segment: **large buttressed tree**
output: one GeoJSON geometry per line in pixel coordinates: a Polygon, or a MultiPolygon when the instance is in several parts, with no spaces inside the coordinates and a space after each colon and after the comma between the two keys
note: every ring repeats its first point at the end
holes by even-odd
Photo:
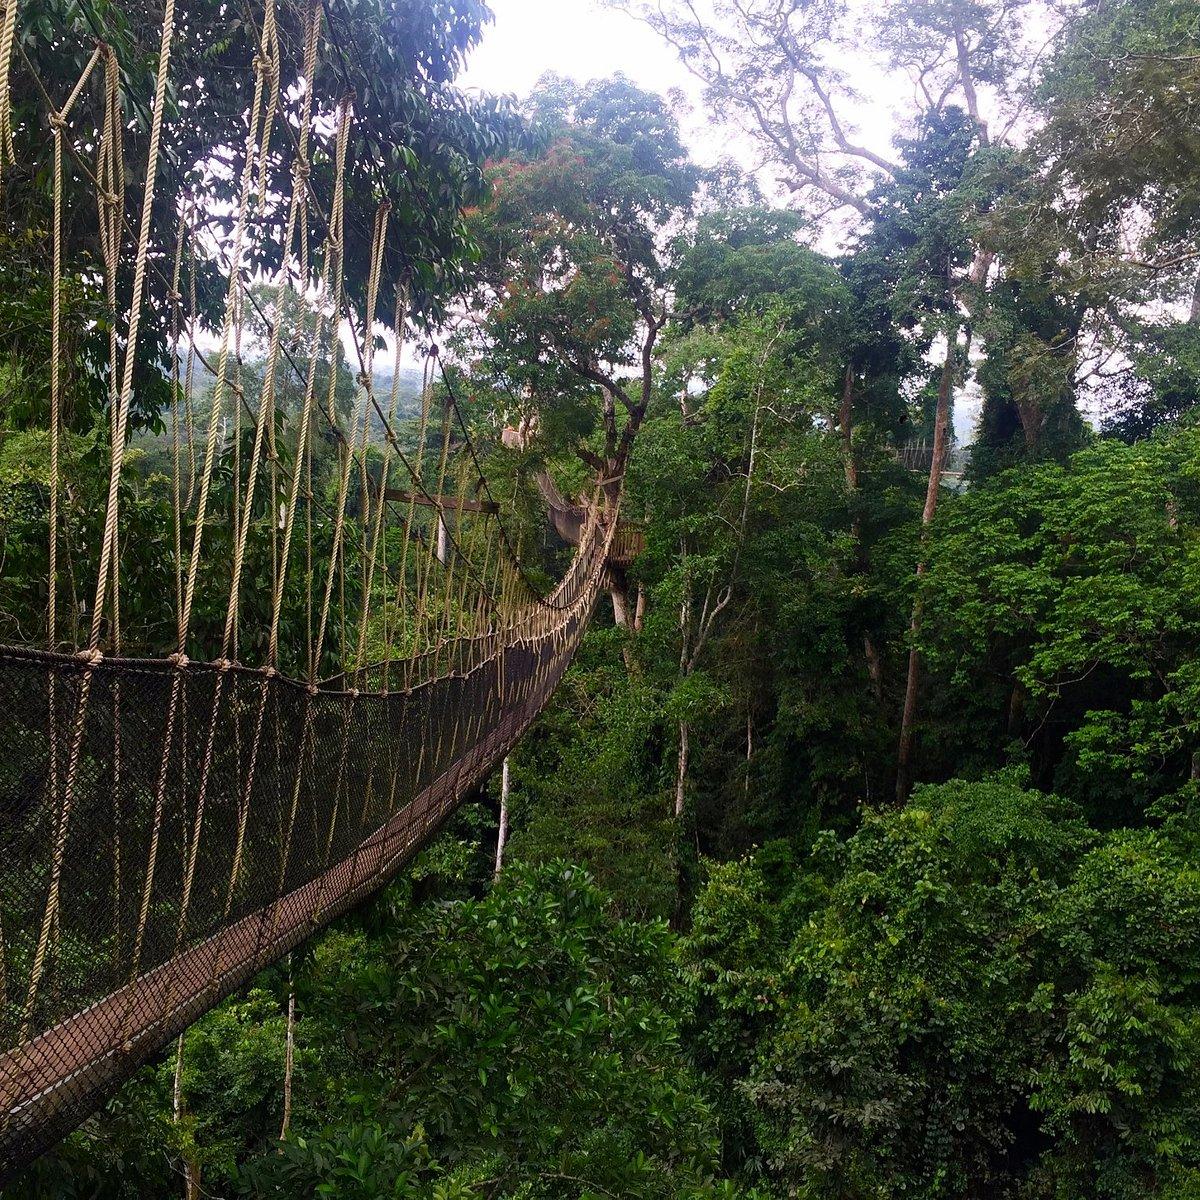
{"type": "Polygon", "coordinates": [[[530,103],[530,113],[544,134],[540,152],[515,155],[495,164],[490,174],[493,198],[475,214],[472,230],[480,244],[479,282],[467,300],[470,311],[465,350],[488,359],[488,372],[501,382],[509,420],[535,429],[545,450],[573,452],[591,468],[611,477],[621,472],[652,396],[654,352],[660,334],[672,315],[670,240],[688,218],[700,177],[681,144],[673,116],[661,97],[641,90],[621,76],[581,87],[552,76],[543,80],[530,103]]]}

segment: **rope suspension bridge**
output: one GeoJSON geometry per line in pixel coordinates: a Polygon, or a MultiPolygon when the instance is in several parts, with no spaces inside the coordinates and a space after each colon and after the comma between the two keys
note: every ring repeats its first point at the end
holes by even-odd
{"type": "Polygon", "coordinates": [[[166,238],[151,217],[165,175],[175,4],[166,0],[151,101],[140,112],[149,147],[145,162],[130,163],[125,140],[137,114],[117,52],[98,37],[75,84],[56,98],[24,54],[15,2],[6,5],[0,37],[0,172],[20,171],[16,150],[38,131],[15,129],[14,82],[20,70],[43,102],[53,179],[50,385],[46,437],[44,617],[36,639],[0,650],[0,1179],[51,1145],[198,1016],[389,879],[506,753],[544,706],[570,662],[605,580],[618,523],[611,477],[569,515],[575,556],[557,586],[539,590],[523,567],[474,453],[463,454],[450,391],[438,401],[436,350],[427,363],[419,417],[400,422],[400,353],[408,321],[409,278],[388,278],[390,199],[347,186],[349,136],[357,117],[351,94],[317,95],[318,59],[331,48],[321,3],[286,13],[301,36],[283,39],[275,0],[267,0],[256,25],[253,84],[223,238],[207,237],[198,203],[183,199],[166,238]],[[63,371],[70,270],[64,256],[64,222],[81,220],[68,178],[92,191],[101,258],[88,282],[102,293],[108,334],[106,482],[87,500],[63,371]],[[169,482],[146,481],[130,452],[148,277],[167,277],[169,482]],[[196,278],[219,264],[225,302],[211,350],[202,349],[196,278]],[[143,552],[139,497],[157,487],[168,494],[157,551],[143,552]],[[353,302],[345,265],[354,230],[370,228],[366,292],[353,302]],[[243,332],[253,311],[261,317],[266,352],[252,367],[243,356],[243,332]],[[390,396],[376,395],[376,356],[382,345],[393,354],[390,396]],[[129,595],[161,600],[165,617],[129,619],[129,595]],[[344,357],[358,373],[350,412],[336,390],[344,357]],[[271,188],[267,163],[282,153],[290,159],[290,187],[271,188]],[[256,241],[275,237],[275,269],[265,277],[256,241]]]}

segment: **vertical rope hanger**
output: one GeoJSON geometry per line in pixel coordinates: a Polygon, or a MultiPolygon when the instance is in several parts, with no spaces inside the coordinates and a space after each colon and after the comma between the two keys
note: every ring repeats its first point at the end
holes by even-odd
{"type": "MultiPolygon", "coordinates": [[[[124,206],[123,108],[120,93],[120,67],[114,50],[108,45],[104,49],[105,70],[103,127],[97,160],[96,181],[97,211],[105,276],[105,300],[108,311],[108,400],[110,416],[110,440],[115,439],[117,431],[118,383],[120,368],[117,299],[117,273],[119,264],[124,206]]],[[[119,555],[113,555],[111,632],[113,653],[120,653],[120,622],[119,555]]]]}
{"type": "MultiPolygon", "coordinates": [[[[57,643],[57,569],[60,409],[60,360],[62,268],[62,203],[63,181],[62,158],[63,133],[69,114],[86,85],[103,49],[98,44],[64,106],[51,117],[54,148],[54,207],[52,305],[50,524],[50,578],[48,594],[48,640],[53,650],[57,643]]],[[[32,963],[21,1022],[22,1040],[26,1037],[46,963],[51,934],[57,920],[62,870],[75,780],[81,748],[93,662],[91,658],[81,680],[70,744],[64,793],[58,808],[47,897],[32,963]]],[[[54,675],[50,681],[50,794],[58,804],[58,726],[54,675]]],[[[169,31],[164,22],[163,47],[169,53],[169,31]]],[[[8,104],[6,78],[0,105],[8,104]]],[[[144,271],[145,243],[138,248],[144,271]]],[[[7,120],[7,109],[0,112],[0,121],[7,120]]],[[[93,630],[97,629],[98,615],[93,613],[93,630]]],[[[148,239],[149,220],[142,222],[148,239]]],[[[102,577],[107,574],[107,564],[102,562],[102,577]]],[[[165,61],[159,74],[165,81],[165,61]]],[[[0,138],[12,135],[0,129],[0,138]]]]}
{"type": "MultiPolygon", "coordinates": [[[[432,380],[432,358],[426,357],[421,390],[421,407],[415,453],[413,463],[414,488],[420,483],[424,472],[425,446],[430,409],[432,380]]],[[[402,616],[407,583],[408,565],[416,503],[415,489],[409,500],[405,520],[401,561],[398,573],[395,603],[398,621],[402,616]]],[[[415,626],[405,664],[405,688],[411,684],[411,661],[416,653],[416,631],[415,626]]]]}
{"type": "MultiPolygon", "coordinates": [[[[360,518],[360,564],[361,608],[354,664],[357,672],[363,665],[367,624],[369,615],[374,566],[374,546],[371,536],[372,530],[377,534],[385,503],[382,487],[386,486],[386,454],[381,479],[381,491],[374,511],[372,507],[368,460],[370,413],[366,408],[366,401],[373,400],[375,339],[374,330],[390,202],[385,199],[377,207],[373,237],[371,268],[367,290],[359,382],[364,391],[364,414],[359,452],[361,513],[360,518]]],[[[399,366],[402,330],[397,330],[395,366],[399,366]]],[[[393,411],[398,394],[396,374],[394,370],[391,391],[393,411]]],[[[398,289],[396,295],[396,320],[400,320],[398,289]]],[[[343,659],[348,651],[348,645],[343,634],[343,659]]],[[[390,445],[385,438],[385,445],[390,451],[390,445]]]]}
{"type": "MultiPolygon", "coordinates": [[[[140,964],[156,871],[169,768],[182,686],[182,673],[187,664],[186,649],[196,585],[200,552],[228,371],[228,362],[240,283],[240,271],[248,212],[250,188],[258,161],[257,152],[265,79],[264,67],[256,58],[256,81],[247,135],[231,259],[236,268],[231,272],[226,302],[221,349],[211,403],[211,411],[198,497],[191,555],[183,595],[183,608],[178,614],[178,647],[172,658],[175,668],[164,727],[163,753],[156,788],[149,849],[131,961],[130,978],[136,977],[140,964]]],[[[180,926],[186,918],[187,899],[190,895],[191,870],[185,867],[180,926]]],[[[203,803],[197,803],[196,827],[202,819],[203,803]]],[[[123,400],[123,418],[127,417],[128,402],[123,400]]],[[[189,852],[189,867],[194,870],[194,859],[189,852]]],[[[127,359],[127,376],[131,368],[127,359]]]]}
{"type": "MultiPolygon", "coordinates": [[[[315,399],[316,370],[324,321],[319,305],[314,313],[308,349],[304,394],[298,423],[295,455],[279,555],[279,564],[272,601],[272,618],[269,640],[267,669],[274,672],[278,667],[279,635],[283,598],[302,480],[306,478],[310,430],[315,399]]],[[[320,4],[312,4],[306,31],[304,72],[305,88],[301,119],[301,149],[294,161],[293,196],[297,198],[300,235],[300,271],[302,280],[307,280],[309,252],[307,224],[307,181],[309,169],[307,149],[312,120],[313,81],[316,67],[317,45],[321,21],[320,4]]],[[[344,136],[339,123],[335,144],[335,205],[340,194],[345,160],[344,136]]],[[[330,238],[326,245],[319,296],[324,304],[331,284],[335,249],[330,238]]]]}
{"type": "Polygon", "coordinates": [[[3,24],[0,28],[0,178],[5,164],[15,162],[12,129],[11,98],[11,64],[16,24],[17,0],[5,0],[3,24]]]}
{"type": "MultiPolygon", "coordinates": [[[[306,93],[301,119],[301,138],[293,169],[292,193],[289,201],[267,358],[256,421],[254,441],[246,480],[242,522],[238,527],[221,653],[222,660],[228,658],[236,626],[240,597],[240,588],[259,470],[268,431],[274,425],[276,384],[293,243],[305,188],[309,128],[311,121],[311,76],[306,75],[306,93]]],[[[260,203],[265,203],[265,185],[270,137],[279,84],[278,43],[274,42],[275,61],[268,56],[275,25],[273,0],[267,0],[263,28],[262,71],[271,91],[264,120],[261,146],[260,203]]],[[[306,47],[305,72],[310,69],[306,47]]],[[[313,52],[315,71],[315,42],[313,52]]],[[[271,523],[276,523],[272,512],[271,523]]]]}
{"type": "MultiPolygon", "coordinates": [[[[311,515],[311,430],[316,402],[316,370],[320,352],[321,334],[327,325],[329,331],[330,401],[335,383],[340,346],[336,303],[327,318],[319,308],[314,320],[301,416],[298,425],[296,455],[280,557],[281,565],[274,599],[269,655],[270,668],[277,666],[279,632],[285,583],[302,477],[307,479],[306,508],[311,515]]],[[[341,214],[348,133],[348,98],[339,103],[335,151],[334,214],[326,240],[321,290],[321,308],[342,292],[343,279],[341,214]]],[[[315,677],[315,653],[310,651],[309,676],[310,684],[315,677]]],[[[311,520],[307,532],[307,554],[311,564],[311,520]]]]}
{"type": "MultiPolygon", "coordinates": [[[[185,235],[188,231],[188,207],[185,203],[180,213],[172,275],[171,307],[171,345],[172,449],[173,469],[172,492],[172,511],[175,593],[176,645],[180,636],[179,618],[182,611],[183,584],[182,567],[182,452],[180,434],[181,410],[181,386],[179,357],[181,330],[181,274],[185,235]]],[[[190,344],[193,331],[189,330],[189,361],[194,352],[190,344]]]]}
{"type": "MultiPolygon", "coordinates": [[[[386,509],[385,498],[392,460],[392,445],[390,439],[385,439],[381,469],[378,502],[375,509],[373,529],[370,541],[369,558],[364,580],[364,592],[356,659],[357,666],[364,664],[371,595],[373,591],[376,566],[381,544],[386,557],[386,543],[383,539],[383,516],[386,509]]],[[[393,319],[394,349],[389,407],[390,420],[394,426],[398,418],[401,361],[407,315],[408,299],[407,284],[396,287],[393,319]]],[[[389,632],[387,628],[387,606],[385,601],[383,609],[385,647],[390,647],[389,632]]],[[[365,445],[363,460],[365,473],[365,445]]],[[[386,692],[386,674],[383,687],[386,692]]]]}
{"type": "Polygon", "coordinates": [[[50,117],[53,139],[53,199],[50,397],[49,578],[47,625],[48,629],[47,642],[51,650],[57,649],[57,564],[59,475],[61,412],[61,378],[62,273],[63,165],[63,132],[73,108],[101,56],[102,49],[98,44],[64,105],[50,117]]]}
{"type": "Polygon", "coordinates": [[[124,456],[149,248],[149,240],[159,163],[159,154],[168,75],[174,30],[175,0],[166,0],[161,36],[139,231],[134,264],[134,271],[122,381],[119,396],[117,421],[114,429],[105,526],[89,642],[90,657],[94,660],[99,651],[100,632],[110,565],[113,555],[116,531],[117,497],[124,456]]]}
{"type": "MultiPolygon", "coordinates": [[[[118,397],[117,382],[120,364],[118,335],[117,282],[124,211],[124,127],[119,64],[112,46],[104,47],[104,118],[97,160],[97,212],[105,271],[105,299],[108,315],[108,401],[110,413],[110,438],[115,435],[118,397]]],[[[112,682],[113,752],[111,797],[113,826],[112,868],[113,962],[119,965],[122,940],[122,893],[123,889],[121,828],[122,782],[122,684],[119,677],[112,682]]],[[[122,652],[119,555],[113,558],[111,643],[115,654],[122,652]]],[[[176,423],[174,466],[178,474],[178,429],[176,423]]],[[[177,356],[173,364],[176,383],[178,374],[177,356]]],[[[177,404],[177,395],[173,387],[172,398],[177,404]]]]}
{"type": "MultiPolygon", "coordinates": [[[[313,660],[318,671],[322,655],[330,611],[334,578],[342,548],[349,480],[354,454],[354,444],[361,428],[365,455],[365,427],[368,399],[371,393],[372,382],[365,370],[359,379],[360,393],[354,418],[351,437],[346,441],[334,517],[333,545],[329,562],[313,660]]],[[[373,235],[367,293],[367,311],[364,325],[369,339],[374,323],[374,306],[377,294],[390,206],[385,201],[378,208],[373,235]]],[[[336,358],[331,368],[329,413],[334,413],[333,398],[336,383],[336,358]]],[[[338,237],[345,238],[344,225],[339,222],[338,237]]],[[[348,127],[352,109],[347,105],[345,112],[348,127]]]]}
{"type": "Polygon", "coordinates": [[[180,619],[180,642],[176,650],[181,662],[185,660],[199,567],[200,555],[226,392],[229,388],[228,374],[242,283],[242,269],[249,215],[251,191],[259,159],[264,96],[267,84],[265,64],[260,55],[256,55],[255,85],[246,138],[230,260],[231,264],[216,377],[212,393],[211,410],[198,496],[191,551],[180,619]]]}
{"type": "MultiPolygon", "coordinates": [[[[296,453],[279,557],[277,551],[274,479],[272,483],[272,550],[273,566],[272,619],[267,665],[262,673],[247,775],[239,796],[238,826],[232,863],[224,905],[224,917],[229,914],[241,874],[249,809],[257,770],[270,680],[276,673],[280,611],[301,480],[304,474],[305,451],[315,388],[315,373],[323,321],[319,310],[314,314],[301,416],[297,432],[296,453]]],[[[304,283],[308,280],[309,258],[307,202],[308,148],[312,122],[313,88],[321,14],[315,3],[307,13],[303,70],[304,86],[300,122],[301,130],[293,163],[292,195],[289,210],[289,230],[299,225],[299,278],[304,283]]],[[[281,336],[283,290],[286,284],[287,259],[292,241],[289,236],[284,252],[268,368],[263,387],[273,398],[275,385],[274,367],[278,364],[277,345],[281,336]]],[[[323,273],[322,294],[329,281],[330,263],[327,251],[323,273]]],[[[273,440],[274,418],[272,410],[269,415],[273,440]]],[[[334,152],[340,164],[345,157],[334,152]]]]}
{"type": "Polygon", "coordinates": [[[449,409],[447,404],[443,409],[442,436],[434,494],[434,518],[430,529],[424,562],[424,568],[420,576],[417,599],[417,630],[422,652],[430,648],[428,634],[425,627],[428,607],[430,585],[434,562],[439,556],[439,548],[448,541],[443,532],[445,517],[442,506],[442,495],[444,488],[449,449],[450,433],[449,409]]]}

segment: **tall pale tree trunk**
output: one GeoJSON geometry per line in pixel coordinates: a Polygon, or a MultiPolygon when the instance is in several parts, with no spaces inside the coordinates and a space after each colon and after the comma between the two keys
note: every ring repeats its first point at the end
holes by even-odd
{"type": "Polygon", "coordinates": [[[499,821],[494,869],[494,880],[499,878],[503,867],[504,854],[508,837],[509,824],[510,764],[507,756],[503,759],[501,774],[501,787],[499,821]]]}
{"type": "Polygon", "coordinates": [[[748,801],[750,785],[750,769],[753,752],[753,730],[752,715],[748,707],[746,717],[745,763],[743,792],[744,798],[748,801]]]}
{"type": "Polygon", "coordinates": [[[853,387],[854,375],[852,366],[848,364],[845,371],[843,391],[839,408],[838,422],[843,445],[845,480],[848,491],[852,493],[858,488],[858,473],[857,464],[853,451],[853,387]]]}
{"type": "MultiPolygon", "coordinates": [[[[182,1123],[185,1113],[182,1082],[183,1078],[184,1034],[180,1034],[177,1040],[172,1102],[173,1120],[177,1127],[182,1123]]],[[[199,1165],[196,1160],[193,1148],[189,1146],[182,1151],[182,1161],[184,1170],[185,1200],[201,1200],[201,1177],[199,1165]]]]}
{"type": "Polygon", "coordinates": [[[445,566],[448,562],[449,554],[449,532],[444,514],[439,509],[437,516],[436,555],[438,562],[445,566]]]}
{"type": "Polygon", "coordinates": [[[881,657],[869,632],[863,631],[863,650],[873,694],[877,700],[883,700],[883,665],[881,657]]]}
{"type": "Polygon", "coordinates": [[[907,799],[912,785],[912,764],[920,675],[920,658],[916,643],[921,627],[923,615],[922,581],[926,571],[924,548],[925,533],[936,512],[949,441],[949,428],[958,332],[956,328],[948,331],[946,352],[941,374],[935,418],[933,448],[925,502],[922,514],[922,550],[916,573],[917,581],[909,632],[910,645],[907,676],[897,761],[896,798],[901,803],[907,799]]]}
{"type": "Polygon", "coordinates": [[[674,802],[674,815],[677,820],[682,818],[685,810],[686,794],[686,782],[690,753],[690,732],[688,722],[680,720],[679,725],[679,744],[674,802]]]}
{"type": "Polygon", "coordinates": [[[624,581],[616,570],[610,569],[610,583],[609,590],[613,613],[614,625],[627,630],[630,626],[628,607],[628,592],[624,581]]]}
{"type": "MultiPolygon", "coordinates": [[[[645,610],[645,597],[643,588],[639,583],[636,595],[631,605],[630,587],[626,573],[620,568],[610,567],[608,571],[609,582],[608,588],[612,604],[614,624],[632,635],[640,631],[645,610]]],[[[622,645],[622,655],[627,670],[632,674],[640,673],[640,667],[632,640],[627,638],[622,645]]]]}
{"type": "MultiPolygon", "coordinates": [[[[853,505],[859,484],[859,473],[853,445],[853,410],[854,376],[853,367],[848,363],[845,372],[843,390],[838,416],[838,421],[843,447],[844,473],[848,502],[853,505]]],[[[882,660],[869,631],[864,631],[862,636],[864,657],[873,691],[877,699],[882,699],[883,691],[882,660]]],[[[855,544],[859,570],[865,574],[867,569],[866,557],[862,547],[862,520],[856,509],[851,517],[851,535],[855,544]]]]}
{"type": "Polygon", "coordinates": [[[292,971],[292,956],[288,955],[288,986],[289,990],[287,1007],[283,1093],[283,1111],[279,1136],[279,1142],[285,1141],[289,1130],[292,1108],[294,1065],[295,1026],[295,992],[292,971]]]}

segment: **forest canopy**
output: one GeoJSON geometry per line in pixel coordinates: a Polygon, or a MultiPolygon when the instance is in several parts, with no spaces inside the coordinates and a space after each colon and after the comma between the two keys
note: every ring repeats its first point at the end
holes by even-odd
{"type": "MultiPolygon", "coordinates": [[[[582,83],[551,73],[524,99],[481,97],[455,80],[492,16],[479,0],[336,2],[328,17],[361,108],[346,186],[373,200],[386,187],[398,232],[387,264],[408,286],[407,332],[445,373],[405,376],[398,428],[418,461],[477,462],[529,581],[560,578],[572,548],[547,529],[547,506],[594,499],[637,529],[639,554],[607,569],[605,593],[569,673],[511,757],[399,879],[206,1015],[69,1138],[8,1186],[5,1197],[219,1196],[564,1200],[608,1198],[1179,1200],[1200,1195],[1200,53],[1200,14],[1192,0],[912,0],[908,3],[612,1],[682,63],[707,122],[736,132],[747,161],[702,162],[688,145],[686,103],[622,74],[582,83]],[[865,64],[890,86],[894,136],[858,127],[865,64]]],[[[31,76],[14,71],[13,130],[28,167],[4,172],[0,209],[0,641],[37,641],[46,598],[49,183],[31,76]]],[[[177,565],[167,484],[180,364],[171,342],[171,287],[151,282],[122,507],[130,646],[168,642],[177,565]]],[[[244,137],[249,65],[235,7],[190,9],[178,56],[169,180],[155,202],[164,226],[202,200],[223,224],[233,185],[212,166],[244,137]]],[[[113,395],[95,243],[81,225],[67,234],[65,537],[83,547],[100,526],[113,395]]],[[[21,52],[62,89],[80,70],[55,45],[67,32],[112,41],[130,87],[151,77],[159,8],[26,1],[21,52]]],[[[342,426],[366,387],[334,349],[313,368],[342,426]]],[[[347,543],[363,538],[386,431],[366,424],[361,490],[347,511],[347,543]]],[[[261,398],[271,323],[248,313],[240,387],[261,398]]],[[[219,323],[220,260],[199,255],[191,278],[204,331],[219,323]]],[[[337,496],[339,451],[330,435],[311,450],[309,489],[324,502],[337,496]]],[[[369,237],[347,234],[346,289],[359,302],[373,286],[369,237]]],[[[284,609],[282,669],[304,673],[304,612],[284,609]]],[[[215,496],[234,495],[245,430],[221,442],[215,496]]],[[[279,431],[295,430],[302,389],[291,379],[272,398],[279,431]]],[[[251,560],[250,611],[267,604],[271,563],[251,560]]],[[[225,577],[236,517],[202,570],[225,577]]],[[[217,645],[223,613],[197,612],[197,639],[217,645]]],[[[312,315],[308,280],[288,297],[297,329],[312,315]]],[[[284,39],[299,38],[303,6],[279,4],[284,39]]],[[[144,154],[145,123],[131,118],[130,161],[144,154]]],[[[312,545],[328,558],[334,533],[318,519],[312,545]]],[[[288,164],[270,159],[266,188],[284,188],[288,164]]],[[[329,661],[349,653],[345,631],[330,631],[329,661]]]]}

